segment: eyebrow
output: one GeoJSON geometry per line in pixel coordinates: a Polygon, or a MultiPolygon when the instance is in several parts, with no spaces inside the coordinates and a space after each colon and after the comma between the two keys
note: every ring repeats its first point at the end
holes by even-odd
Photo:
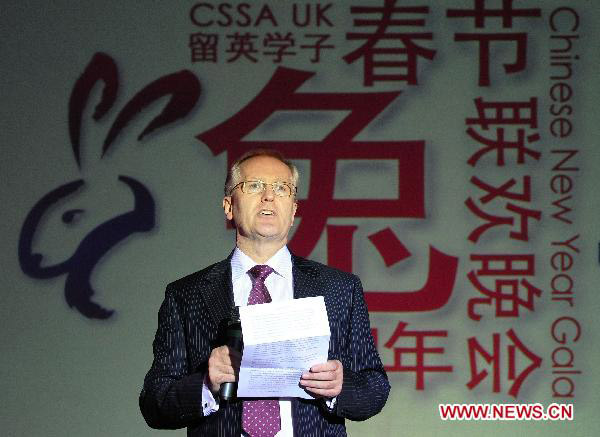
{"type": "MultiPolygon", "coordinates": [[[[267,183],[267,181],[264,180],[258,177],[247,177],[249,178],[244,180],[247,181],[258,181],[267,183]]],[[[280,182],[285,183],[292,184],[292,182],[288,180],[275,179],[273,182],[269,182],[270,183],[275,183],[280,182]]]]}

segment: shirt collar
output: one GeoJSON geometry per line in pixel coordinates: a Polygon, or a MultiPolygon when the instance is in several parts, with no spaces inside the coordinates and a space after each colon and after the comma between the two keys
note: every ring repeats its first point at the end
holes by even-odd
{"type": "MultiPolygon", "coordinates": [[[[292,273],[292,265],[291,254],[285,245],[280,249],[270,258],[264,264],[269,266],[280,276],[287,278],[291,277],[292,273]]],[[[239,279],[242,275],[246,274],[248,270],[258,264],[253,260],[240,249],[236,247],[231,258],[232,280],[234,282],[239,279]]]]}

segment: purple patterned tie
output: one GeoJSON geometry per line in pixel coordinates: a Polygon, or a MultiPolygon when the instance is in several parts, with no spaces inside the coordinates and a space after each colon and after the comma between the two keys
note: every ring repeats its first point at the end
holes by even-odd
{"type": "MultiPolygon", "coordinates": [[[[280,422],[279,401],[270,399],[260,399],[262,400],[243,401],[242,428],[251,437],[273,437],[281,428],[280,422]]],[[[266,277],[274,271],[269,265],[256,265],[248,271],[253,279],[253,284],[248,301],[248,305],[251,305],[271,302],[271,297],[264,283],[266,277]]]]}

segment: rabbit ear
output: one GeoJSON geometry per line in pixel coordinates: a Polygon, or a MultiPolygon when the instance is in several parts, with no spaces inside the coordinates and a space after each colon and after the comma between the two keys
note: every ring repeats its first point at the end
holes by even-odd
{"type": "Polygon", "coordinates": [[[107,136],[103,146],[102,157],[104,155],[122,129],[137,115],[146,107],[168,94],[172,97],[159,115],[152,120],[139,136],[138,141],[156,129],[173,122],[187,115],[194,107],[201,93],[200,83],[194,74],[188,70],[183,70],[179,72],[164,76],[151,83],[134,96],[125,106],[118,115],[107,136]]]}
{"type": "Polygon", "coordinates": [[[194,107],[200,96],[200,83],[194,74],[187,69],[182,71],[164,76],[151,83],[133,97],[120,112],[107,135],[102,150],[102,157],[104,155],[121,130],[137,115],[145,108],[164,96],[170,95],[171,98],[160,114],[154,118],[142,132],[138,138],[140,141],[144,136],[157,129],[171,123],[187,115],[194,107]]]}
{"type": "Polygon", "coordinates": [[[96,53],[85,70],[75,83],[69,102],[69,130],[74,157],[75,157],[78,167],[81,167],[80,160],[80,143],[81,125],[83,112],[88,101],[92,88],[100,81],[104,82],[104,87],[101,99],[95,109],[93,116],[95,120],[101,119],[112,106],[116,98],[118,87],[118,73],[116,65],[113,59],[109,56],[103,53],[96,53]]]}

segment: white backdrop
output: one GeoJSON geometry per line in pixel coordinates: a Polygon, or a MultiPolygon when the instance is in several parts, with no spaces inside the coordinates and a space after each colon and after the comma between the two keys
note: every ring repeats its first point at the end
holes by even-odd
{"type": "MultiPolygon", "coordinates": [[[[596,346],[599,272],[600,198],[597,192],[600,164],[598,103],[600,88],[597,71],[600,42],[595,28],[600,12],[593,1],[515,1],[517,7],[541,8],[540,19],[515,19],[515,31],[528,33],[527,70],[517,75],[504,75],[499,64],[512,62],[513,51],[505,47],[492,55],[492,87],[478,87],[476,45],[455,43],[453,33],[474,31],[472,21],[446,18],[447,8],[472,7],[471,1],[416,2],[430,8],[424,32],[433,32],[434,38],[421,44],[437,52],[434,60],[419,59],[419,86],[396,81],[363,86],[362,61],[348,65],[341,58],[359,45],[344,36],[353,30],[350,5],[382,5],[381,1],[332,2],[327,14],[334,26],[294,30],[289,17],[292,1],[249,2],[254,20],[263,6],[268,4],[279,21],[277,29],[265,19],[259,26],[237,29],[263,35],[268,31],[327,32],[335,46],[313,65],[305,55],[287,59],[279,65],[317,73],[299,92],[344,93],[403,91],[358,137],[355,141],[395,141],[420,140],[425,142],[425,218],[330,218],[328,224],[358,225],[353,242],[353,267],[367,290],[418,290],[428,274],[429,244],[460,260],[451,300],[439,310],[424,312],[371,313],[372,325],[378,329],[379,349],[386,366],[394,365],[393,350],[383,346],[400,320],[409,323],[409,330],[447,330],[446,339],[428,339],[428,345],[445,348],[443,356],[427,356],[428,365],[452,365],[452,373],[426,373],[424,390],[416,390],[414,372],[388,372],[393,391],[383,412],[367,422],[347,424],[350,435],[463,435],[501,434],[590,436],[600,427],[597,413],[599,352],[596,346]],[[489,100],[524,100],[537,96],[540,140],[534,147],[542,153],[540,160],[502,171],[490,164],[475,170],[466,163],[476,147],[466,133],[465,118],[476,116],[473,100],[480,95],[489,100]],[[480,323],[467,318],[467,302],[478,295],[465,275],[475,267],[468,255],[484,252],[535,253],[536,273],[532,281],[542,292],[532,313],[522,308],[519,318],[496,319],[489,307],[480,323]],[[491,177],[494,183],[531,175],[533,200],[530,206],[543,213],[540,221],[530,221],[530,240],[520,243],[497,234],[475,246],[466,237],[481,222],[463,205],[466,199],[479,193],[468,181],[474,175],[491,177]],[[489,378],[471,391],[467,338],[477,336],[483,347],[490,348],[492,332],[504,334],[510,327],[542,360],[541,366],[526,379],[516,400],[507,393],[511,382],[503,380],[501,393],[493,393],[489,378]],[[548,16],[560,7],[572,7],[580,19],[572,78],[573,134],[562,140],[551,137],[549,50],[554,42],[548,16]],[[575,402],[575,419],[571,422],[446,422],[439,419],[438,402],[532,403],[575,402]],[[573,399],[552,397],[552,354],[559,345],[551,338],[550,325],[561,316],[578,320],[583,334],[555,359],[573,354],[573,399]],[[572,271],[574,306],[552,302],[552,242],[563,241],[579,234],[572,271]],[[550,185],[556,158],[551,149],[575,149],[570,225],[552,218],[557,198],[550,185]],[[368,236],[389,226],[413,256],[387,268],[368,236]]],[[[98,436],[185,435],[185,431],[149,430],[137,408],[137,396],[152,358],[151,345],[156,327],[156,315],[167,283],[225,257],[233,246],[233,231],[226,228],[220,204],[228,152],[215,156],[196,136],[233,116],[258,94],[279,66],[263,56],[259,62],[226,62],[223,51],[218,62],[191,62],[189,34],[206,30],[224,35],[236,31],[235,26],[201,29],[190,20],[190,11],[197,2],[130,2],[8,1],[0,7],[1,33],[2,158],[0,162],[2,275],[1,433],[10,436],[98,436]],[[34,250],[44,254],[44,266],[67,260],[92,228],[133,207],[131,192],[116,178],[123,173],[142,182],[154,197],[156,225],[151,232],[136,234],[112,248],[93,269],[94,300],[116,312],[109,320],[91,320],[68,306],[64,298],[65,275],[42,280],[28,277],[19,265],[18,246],[24,218],[43,195],[62,184],[84,178],[87,189],[78,196],[56,205],[35,235],[34,250]],[[202,84],[201,98],[188,116],[137,141],[137,136],[160,111],[162,103],[151,106],[126,127],[101,160],[102,143],[119,110],[141,89],[161,76],[185,69],[192,71],[202,84]],[[75,165],[68,128],[68,104],[73,86],[97,51],[110,55],[117,65],[120,83],[114,107],[99,123],[91,119],[91,104],[84,114],[81,169],[75,165]],[[76,225],[64,226],[60,214],[74,208],[85,210],[76,225]]],[[[385,161],[338,163],[335,198],[393,198],[398,195],[391,182],[399,177],[395,164],[385,161]]],[[[253,132],[251,140],[319,140],[340,120],[341,114],[316,117],[281,116],[253,132]]],[[[303,172],[299,198],[306,199],[311,169],[309,160],[297,160],[303,172]]],[[[324,231],[310,258],[327,263],[327,235],[324,231]]],[[[95,106],[101,91],[95,87],[91,98],[95,106]]],[[[488,33],[503,28],[490,25],[488,33]]]]}

